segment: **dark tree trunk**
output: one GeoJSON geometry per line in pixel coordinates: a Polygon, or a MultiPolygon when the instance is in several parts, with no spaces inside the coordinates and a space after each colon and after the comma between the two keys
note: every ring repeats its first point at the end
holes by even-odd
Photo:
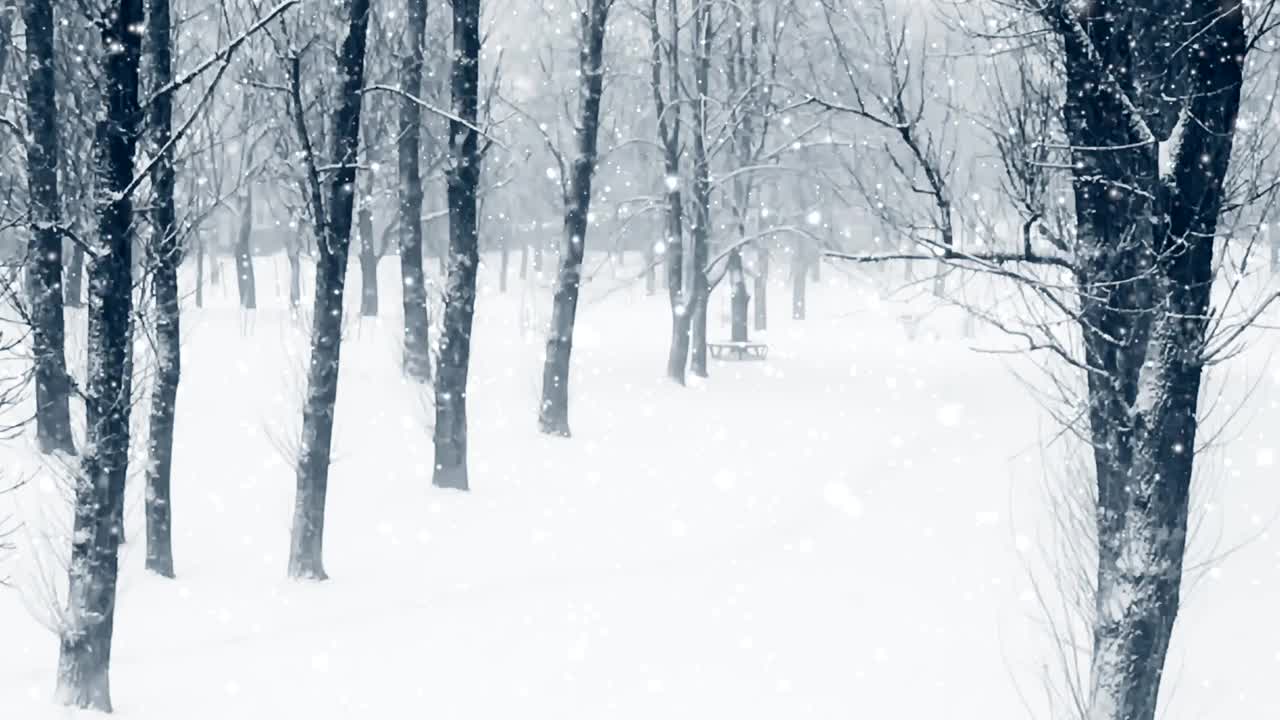
{"type": "Polygon", "coordinates": [[[122,0],[110,4],[99,19],[102,41],[99,65],[103,108],[95,131],[94,154],[97,191],[95,198],[98,223],[95,254],[90,263],[88,350],[89,366],[85,391],[86,446],[75,491],[75,505],[65,625],[60,629],[60,650],[56,698],[63,704],[109,712],[111,703],[108,679],[116,592],[119,537],[115,533],[116,518],[122,502],[128,458],[128,401],[123,395],[131,309],[132,202],[124,192],[133,178],[138,110],[138,73],[141,35],[134,30],[144,21],[142,0],[122,0]]]}
{"type": "Polygon", "coordinates": [[[710,293],[705,274],[700,272],[695,275],[694,284],[695,288],[691,322],[689,368],[691,373],[698,377],[708,377],[707,320],[709,305],[710,293]]]}
{"type": "Polygon", "coordinates": [[[453,112],[457,118],[449,122],[450,166],[446,174],[449,221],[449,258],[441,346],[435,390],[434,464],[433,483],[437,487],[468,490],[466,401],[478,264],[477,194],[481,159],[475,127],[478,111],[480,36],[480,0],[453,0],[453,57],[450,80],[453,112]]]}
{"type": "Polygon", "coordinates": [[[27,116],[31,139],[27,152],[28,178],[32,224],[27,256],[27,284],[32,331],[38,448],[44,453],[75,451],[71,430],[69,409],[70,381],[66,370],[62,275],[62,245],[58,185],[59,150],[54,58],[54,14],[50,0],[29,0],[23,5],[29,68],[27,90],[27,116]]]}
{"type": "Polygon", "coordinates": [[[757,273],[754,283],[755,288],[754,327],[756,331],[767,331],[767,295],[770,258],[769,248],[762,245],[757,252],[757,273]]]}
{"type": "Polygon", "coordinates": [[[572,342],[579,296],[594,172],[597,160],[597,136],[604,75],[603,50],[610,0],[591,0],[588,11],[584,11],[579,61],[581,88],[575,136],[576,156],[572,162],[565,198],[564,234],[561,245],[560,262],[543,373],[539,426],[543,433],[567,437],[571,434],[568,418],[568,393],[572,342]]]}
{"type": "Polygon", "coordinates": [[[256,309],[256,283],[251,242],[253,221],[253,193],[247,188],[241,202],[240,220],[235,249],[235,258],[238,289],[241,307],[246,310],[256,309]]]}
{"type": "Polygon", "coordinates": [[[748,320],[749,298],[740,250],[736,249],[730,253],[728,260],[728,268],[731,296],[731,341],[736,342],[748,342],[748,320]]]}
{"type": "Polygon", "coordinates": [[[804,255],[798,247],[792,253],[792,320],[804,320],[806,316],[806,293],[807,275],[804,255]]]}
{"type": "Polygon", "coordinates": [[[67,266],[66,277],[64,283],[64,303],[65,307],[80,308],[84,307],[83,294],[84,249],[78,244],[72,242],[69,262],[67,266]]]}
{"type": "MultiPolygon", "coordinates": [[[[291,578],[320,580],[327,579],[322,560],[324,519],[338,379],[343,318],[343,297],[352,226],[359,138],[367,31],[369,19],[369,0],[352,0],[349,23],[338,57],[339,96],[333,119],[334,138],[331,165],[338,169],[330,175],[325,215],[313,158],[307,152],[319,258],[317,265],[309,370],[297,472],[297,486],[288,571],[291,578]]],[[[302,126],[299,70],[296,57],[290,66],[295,122],[302,126]]]]}
{"type": "Polygon", "coordinates": [[[1082,334],[1088,368],[1089,429],[1097,487],[1098,572],[1087,717],[1093,720],[1151,720],[1155,715],[1163,668],[1179,606],[1200,390],[1214,270],[1213,251],[1240,100],[1246,40],[1241,6],[1209,0],[1190,0],[1169,20],[1147,23],[1149,9],[1107,0],[1083,18],[1063,7],[1050,14],[1063,41],[1067,79],[1065,124],[1072,147],[1115,147],[1109,152],[1073,152],[1082,334]],[[1159,145],[1176,132],[1182,133],[1163,169],[1159,145]],[[1164,88],[1147,82],[1153,76],[1187,87],[1164,88]],[[1166,119],[1181,114],[1180,130],[1166,119]],[[1192,67],[1177,73],[1181,61],[1192,67]]]}
{"type": "Polygon", "coordinates": [[[361,274],[361,304],[360,313],[362,317],[375,317],[378,313],[378,288],[377,269],[379,258],[374,244],[372,214],[367,202],[362,202],[358,211],[360,244],[359,259],[361,274]]]}
{"type": "MultiPolygon", "coordinates": [[[[152,287],[156,318],[155,322],[156,368],[150,415],[149,460],[146,466],[146,523],[147,533],[146,568],[164,577],[174,577],[171,537],[171,499],[170,488],[176,400],[180,376],[180,314],[177,271],[181,260],[176,224],[173,155],[170,147],[172,116],[172,94],[162,93],[152,101],[150,119],[151,141],[158,158],[152,173],[154,200],[152,246],[152,287]]],[[[150,0],[148,41],[152,54],[153,87],[164,88],[172,82],[171,53],[171,26],[169,0],[150,0]]]]}
{"type": "MultiPolygon", "coordinates": [[[[429,306],[423,266],[423,241],[422,220],[423,192],[420,168],[421,108],[409,98],[401,98],[399,111],[400,133],[398,143],[399,185],[398,211],[399,217],[398,239],[402,282],[402,299],[404,326],[402,363],[405,375],[418,382],[430,381],[431,375],[429,345],[429,306]]],[[[417,98],[422,88],[422,63],[427,12],[426,0],[406,0],[406,46],[400,69],[402,91],[417,98]]]]}

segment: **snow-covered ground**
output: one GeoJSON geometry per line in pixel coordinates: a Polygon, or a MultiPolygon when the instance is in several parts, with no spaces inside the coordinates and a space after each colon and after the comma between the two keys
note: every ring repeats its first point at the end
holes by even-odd
{"type": "MultiPolygon", "coordinates": [[[[144,574],[140,481],[132,484],[111,678],[117,715],[130,720],[480,718],[1025,718],[1045,711],[1042,675],[1058,665],[1027,575],[1042,568],[1037,541],[1047,526],[1040,445],[1054,432],[1050,420],[1015,374],[1020,358],[972,352],[971,345],[1002,342],[993,329],[966,340],[956,313],[938,312],[909,340],[898,317],[920,301],[883,300],[876,283],[899,278],[828,271],[810,288],[809,319],[791,321],[788,287],[772,287],[767,363],[714,363],[710,380],[682,390],[662,380],[669,329],[665,293],[650,297],[603,269],[585,291],[574,348],[570,440],[541,436],[534,421],[543,347],[536,325],[550,309],[546,290],[515,279],[505,295],[487,268],[478,313],[471,387],[471,494],[432,489],[428,399],[399,376],[397,266],[393,257],[381,264],[383,317],[348,321],[324,548],[330,583],[294,583],[284,578],[294,479],[286,454],[296,438],[305,343],[284,306],[285,260],[259,260],[259,310],[249,323],[235,307],[234,284],[207,290],[207,306],[186,310],[173,489],[177,581],[144,574]]],[[[1228,399],[1213,412],[1232,421],[1219,449],[1205,456],[1195,560],[1212,557],[1188,592],[1166,681],[1169,718],[1279,718],[1280,544],[1267,526],[1280,505],[1273,467],[1279,375],[1267,369],[1271,348],[1260,346],[1214,376],[1228,399]],[[1229,404],[1257,385],[1243,411],[1229,404]]],[[[49,508],[59,496],[46,472],[4,501],[27,521],[18,555],[6,565],[17,589],[0,593],[0,720],[68,717],[50,702],[58,643],[39,621],[49,508]]],[[[4,468],[33,468],[29,438],[0,447],[4,468]]],[[[712,337],[728,335],[719,295],[710,320],[712,337]]]]}

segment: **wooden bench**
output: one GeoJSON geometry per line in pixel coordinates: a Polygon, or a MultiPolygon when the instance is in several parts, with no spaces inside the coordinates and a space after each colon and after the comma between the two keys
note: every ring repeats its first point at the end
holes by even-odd
{"type": "Polygon", "coordinates": [[[742,342],[709,342],[708,346],[714,359],[753,360],[766,360],[768,352],[768,346],[760,343],[742,342]]]}

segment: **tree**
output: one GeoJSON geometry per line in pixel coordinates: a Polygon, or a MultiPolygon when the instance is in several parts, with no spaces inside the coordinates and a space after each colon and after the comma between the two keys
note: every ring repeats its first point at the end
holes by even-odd
{"type": "Polygon", "coordinates": [[[426,0],[406,0],[406,29],[404,53],[401,62],[401,89],[407,97],[400,97],[398,153],[399,175],[398,230],[404,329],[403,352],[403,368],[407,377],[419,382],[430,381],[429,328],[428,298],[423,269],[423,237],[422,222],[423,192],[420,164],[421,109],[414,99],[422,90],[422,70],[427,13],[426,0]]]}
{"type": "Polygon", "coordinates": [[[690,344],[690,323],[689,300],[684,282],[684,258],[683,199],[681,188],[681,106],[679,102],[680,68],[679,14],[677,0],[669,0],[667,14],[671,34],[664,44],[659,17],[658,0],[650,0],[649,11],[651,89],[656,110],[658,136],[663,154],[666,222],[665,240],[663,244],[672,328],[666,375],[679,384],[684,384],[690,344]]]}
{"type": "MultiPolygon", "coordinates": [[[[1075,338],[1063,337],[1061,319],[1010,327],[994,312],[985,317],[1078,374],[1084,389],[1067,427],[1091,445],[1096,529],[1096,565],[1089,686],[1075,711],[1092,720],[1152,720],[1156,714],[1163,669],[1179,607],[1203,370],[1237,340],[1249,322],[1227,330],[1209,302],[1215,278],[1214,245],[1221,240],[1220,219],[1250,200],[1229,204],[1227,181],[1236,136],[1246,57],[1255,44],[1246,33],[1244,5],[1192,0],[1176,7],[1159,2],[1123,3],[1105,0],[1085,5],[1058,3],[1026,8],[1026,17],[995,25],[1024,37],[1052,32],[1054,43],[1030,46],[1016,61],[1036,63],[1035,51],[1049,55],[1041,70],[1060,75],[1063,145],[1052,145],[1052,133],[1032,132],[1040,146],[996,149],[1023,159],[1003,164],[1016,206],[1026,218],[1016,251],[960,248],[935,238],[930,254],[835,255],[861,261],[939,258],[1014,281],[1075,326],[1075,338]],[[1050,166],[1069,173],[1074,226],[1063,238],[1044,225],[1052,250],[1037,249],[1030,232],[1044,203],[1022,193],[1044,193],[1047,183],[1026,173],[1050,166]],[[1062,158],[1040,155],[1047,148],[1062,158]]],[[[1016,116],[1008,127],[1002,121],[992,131],[1017,134],[1026,128],[1016,116]]],[[[1268,19],[1270,3],[1251,10],[1268,19]]]]}
{"type": "Polygon", "coordinates": [[[29,70],[27,80],[27,114],[31,137],[27,153],[28,181],[32,233],[27,252],[27,280],[34,363],[37,439],[41,452],[74,452],[70,421],[69,399],[71,386],[65,362],[62,272],[62,234],[58,177],[59,144],[54,55],[54,5],[48,0],[28,0],[23,7],[29,70]]]}
{"type": "Polygon", "coordinates": [[[588,5],[579,11],[580,38],[579,57],[579,103],[575,126],[574,156],[568,167],[562,166],[564,201],[564,221],[560,265],[556,285],[542,381],[542,398],[539,413],[539,428],[544,433],[568,437],[570,433],[568,418],[568,392],[572,341],[582,276],[582,267],[588,229],[593,177],[598,157],[597,140],[605,70],[603,59],[604,43],[612,0],[587,0],[588,5]]]}
{"type": "Polygon", "coordinates": [[[115,604],[118,552],[117,518],[122,502],[129,444],[128,399],[124,394],[132,297],[131,268],[133,233],[133,208],[129,193],[133,181],[141,35],[134,30],[144,21],[142,0],[121,0],[108,4],[96,19],[102,35],[98,58],[102,106],[95,132],[94,153],[97,190],[95,196],[98,230],[89,267],[90,278],[88,347],[89,369],[85,391],[86,442],[75,490],[74,519],[65,628],[61,628],[57,699],[64,704],[110,712],[109,669],[115,604]]]}
{"type": "Polygon", "coordinates": [[[693,187],[692,258],[687,260],[683,284],[690,288],[688,311],[691,317],[689,369],[695,376],[707,377],[707,312],[709,303],[710,287],[706,273],[711,233],[711,171],[707,145],[711,97],[709,93],[712,41],[714,34],[712,7],[711,2],[701,2],[694,7],[693,18],[694,91],[689,99],[693,109],[693,187]]]}
{"type": "Polygon", "coordinates": [[[435,390],[434,463],[433,483],[436,487],[469,490],[467,459],[467,386],[476,295],[476,278],[479,265],[477,195],[481,172],[482,155],[478,129],[480,37],[480,0],[453,0],[453,56],[450,75],[453,117],[449,121],[449,162],[446,172],[446,191],[449,216],[449,243],[442,338],[435,390]]]}
{"type": "Polygon", "coordinates": [[[148,23],[148,43],[151,54],[152,87],[158,91],[151,102],[149,125],[154,157],[151,180],[154,194],[150,254],[155,321],[156,364],[150,411],[149,460],[146,466],[146,568],[163,577],[174,577],[171,537],[171,498],[170,487],[176,402],[181,367],[180,314],[177,272],[181,257],[174,197],[175,177],[172,142],[172,93],[165,90],[173,80],[171,26],[169,0],[150,0],[148,23]]]}
{"type": "Polygon", "coordinates": [[[1131,5],[1107,1],[1083,11],[1067,5],[1050,6],[1045,19],[1061,39],[1066,78],[1065,127],[1070,142],[1077,232],[1076,264],[1089,399],[1089,426],[1097,482],[1098,568],[1089,716],[1101,720],[1149,720],[1154,717],[1163,666],[1179,604],[1197,426],[1197,405],[1209,336],[1214,249],[1241,95],[1246,39],[1243,7],[1206,0],[1191,0],[1172,13],[1161,3],[1131,5]],[[1147,84],[1147,77],[1167,77],[1171,87],[1147,84]]]}
{"type": "Polygon", "coordinates": [[[352,0],[347,31],[338,55],[339,95],[333,118],[333,168],[326,198],[322,194],[301,98],[300,58],[295,54],[289,58],[290,95],[298,137],[304,149],[318,253],[308,375],[299,458],[297,464],[297,486],[288,571],[291,578],[321,580],[327,578],[322,561],[324,517],[338,379],[343,316],[343,297],[353,217],[367,29],[369,21],[369,0],[352,0]]]}

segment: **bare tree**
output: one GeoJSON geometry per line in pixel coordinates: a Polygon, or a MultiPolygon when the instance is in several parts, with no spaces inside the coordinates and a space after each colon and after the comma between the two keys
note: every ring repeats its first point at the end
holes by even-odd
{"type": "Polygon", "coordinates": [[[406,36],[400,70],[401,89],[406,95],[400,99],[398,153],[399,175],[398,231],[404,325],[403,370],[409,378],[421,382],[430,380],[429,326],[428,299],[423,268],[423,233],[422,224],[423,192],[420,163],[421,110],[414,97],[420,94],[422,87],[424,41],[427,19],[427,0],[406,0],[406,36]]]}
{"type": "Polygon", "coordinates": [[[151,283],[155,314],[155,340],[156,362],[150,414],[149,459],[146,468],[146,565],[148,570],[165,577],[174,577],[171,537],[171,496],[170,489],[175,413],[181,363],[180,314],[177,271],[181,258],[174,197],[175,177],[172,142],[172,121],[173,99],[167,88],[173,80],[170,0],[150,0],[148,19],[148,43],[151,54],[152,88],[159,90],[151,102],[149,128],[155,161],[152,167],[153,209],[152,216],[153,230],[150,243],[151,283]]]}
{"type": "Polygon", "coordinates": [[[605,70],[603,59],[605,37],[612,0],[587,0],[587,6],[579,9],[580,44],[579,49],[579,102],[575,124],[574,156],[562,172],[565,210],[560,264],[553,303],[553,310],[542,380],[542,398],[539,411],[539,428],[544,433],[568,437],[570,433],[568,418],[568,392],[572,341],[578,303],[592,194],[592,181],[598,157],[598,135],[605,70]]]}
{"type": "Polygon", "coordinates": [[[299,140],[303,144],[319,255],[317,266],[307,388],[297,469],[297,487],[288,572],[292,578],[322,580],[327,578],[322,561],[324,517],[339,369],[345,278],[351,237],[360,128],[367,31],[369,20],[369,0],[352,0],[346,34],[338,55],[339,94],[333,116],[333,168],[326,197],[322,195],[301,98],[300,59],[296,53],[289,60],[290,92],[299,140]]]}
{"type": "Polygon", "coordinates": [[[50,0],[28,0],[23,7],[29,70],[27,80],[27,114],[31,137],[27,157],[32,235],[27,252],[27,281],[34,363],[37,439],[41,452],[74,452],[70,421],[69,401],[71,385],[65,362],[62,273],[62,235],[58,175],[59,146],[54,53],[54,8],[50,0]]]}
{"type": "Polygon", "coordinates": [[[438,487],[469,490],[467,459],[467,386],[476,295],[476,277],[479,264],[477,194],[481,173],[482,151],[479,144],[478,113],[479,104],[480,18],[480,0],[453,0],[453,56],[450,77],[453,116],[449,121],[449,162],[446,172],[446,189],[449,217],[449,244],[443,325],[435,390],[434,463],[433,484],[438,487]]]}
{"type": "Polygon", "coordinates": [[[95,134],[98,231],[89,268],[89,372],[85,389],[86,445],[76,488],[66,625],[61,630],[57,698],[66,705],[110,711],[109,671],[117,579],[118,522],[127,468],[129,439],[128,397],[124,394],[132,303],[131,265],[133,233],[131,190],[133,185],[141,35],[134,30],[144,21],[142,0],[122,0],[106,5],[95,19],[101,31],[101,47],[98,52],[102,107],[95,134]]]}
{"type": "Polygon", "coordinates": [[[684,283],[684,246],[683,199],[681,187],[681,104],[679,100],[681,46],[679,37],[680,23],[677,0],[669,0],[667,7],[669,37],[663,41],[658,0],[650,0],[647,19],[649,24],[651,86],[657,119],[658,138],[662,149],[666,206],[666,230],[663,244],[672,328],[666,375],[677,383],[684,384],[689,350],[690,324],[689,301],[684,283]]]}

